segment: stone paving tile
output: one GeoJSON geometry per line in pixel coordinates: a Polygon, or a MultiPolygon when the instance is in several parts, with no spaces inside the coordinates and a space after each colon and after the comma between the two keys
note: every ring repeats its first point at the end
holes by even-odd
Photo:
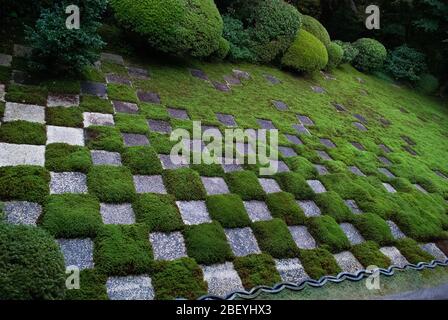
{"type": "Polygon", "coordinates": [[[5,89],[5,85],[0,83],[0,102],[5,102],[5,96],[6,94],[5,89]]]}
{"type": "Polygon", "coordinates": [[[47,107],[75,107],[79,106],[79,95],[67,94],[49,94],[47,100],[47,107]]]}
{"type": "Polygon", "coordinates": [[[287,282],[295,284],[299,284],[306,280],[310,278],[304,269],[299,259],[297,257],[292,259],[275,259],[276,268],[280,275],[282,282],[287,282]]]}
{"type": "Polygon", "coordinates": [[[446,255],[439,249],[435,243],[428,243],[426,244],[421,244],[420,247],[421,249],[430,254],[438,261],[444,262],[448,259],[446,255]]]}
{"type": "Polygon", "coordinates": [[[229,229],[225,229],[226,236],[234,255],[239,257],[246,256],[252,254],[257,254],[261,253],[258,244],[254,235],[251,228],[245,227],[246,228],[229,229]]]}
{"type": "Polygon", "coordinates": [[[387,192],[391,193],[395,193],[397,192],[395,188],[391,185],[388,183],[382,183],[384,187],[387,191],[387,192]]]}
{"type": "Polygon", "coordinates": [[[172,130],[172,128],[169,122],[161,120],[148,119],[148,123],[150,130],[156,132],[164,134],[171,134],[172,130]]]}
{"type": "Polygon", "coordinates": [[[227,114],[217,113],[216,116],[218,120],[219,121],[224,125],[228,127],[233,127],[237,126],[237,124],[235,120],[233,115],[227,114]]]}
{"type": "Polygon", "coordinates": [[[201,140],[197,140],[183,139],[182,142],[185,152],[191,152],[198,153],[207,151],[207,149],[205,143],[201,140]]]}
{"type": "Polygon", "coordinates": [[[316,152],[322,160],[327,161],[331,161],[333,160],[329,154],[325,151],[321,150],[317,150],[316,152]]]}
{"type": "Polygon", "coordinates": [[[288,140],[290,142],[296,145],[303,145],[303,142],[299,139],[300,138],[294,135],[285,134],[285,136],[288,140]]]}
{"type": "Polygon", "coordinates": [[[222,92],[230,92],[231,90],[231,89],[227,83],[223,83],[215,81],[212,82],[212,83],[215,89],[222,92]]]}
{"type": "Polygon", "coordinates": [[[352,145],[357,149],[361,151],[365,151],[366,150],[365,148],[361,143],[357,142],[351,142],[352,145]]]}
{"type": "Polygon", "coordinates": [[[272,100],[273,105],[277,108],[276,109],[280,110],[281,111],[287,111],[289,108],[287,104],[285,102],[277,100],[272,100]]]}
{"type": "Polygon", "coordinates": [[[8,102],[7,102],[5,106],[3,121],[6,122],[21,120],[30,122],[41,123],[45,123],[45,108],[41,106],[8,102]]]}
{"type": "Polygon", "coordinates": [[[414,187],[419,191],[423,193],[428,194],[428,191],[424,189],[421,185],[417,184],[414,184],[414,187]]]}
{"type": "Polygon", "coordinates": [[[58,143],[65,143],[71,145],[85,146],[84,135],[84,130],[77,128],[60,127],[54,126],[47,126],[47,144],[58,143]]]}
{"type": "Polygon", "coordinates": [[[259,125],[262,129],[271,130],[275,130],[276,128],[271,120],[259,119],[257,119],[257,121],[259,125]]]}
{"type": "Polygon", "coordinates": [[[223,137],[223,136],[219,128],[219,127],[208,125],[203,125],[201,126],[202,132],[203,134],[207,133],[209,135],[215,137],[223,137]]]}
{"type": "Polygon", "coordinates": [[[140,79],[144,80],[149,79],[149,74],[148,70],[142,68],[134,67],[127,67],[127,69],[129,76],[133,78],[140,79]]]}
{"type": "Polygon", "coordinates": [[[325,89],[319,86],[311,86],[312,91],[316,93],[321,94],[325,93],[326,91],[325,89]]]}
{"type": "Polygon", "coordinates": [[[255,222],[258,221],[267,221],[272,219],[271,213],[270,212],[265,202],[261,201],[244,201],[244,205],[247,212],[251,221],[255,222]]]}
{"type": "Polygon", "coordinates": [[[307,180],[307,183],[315,193],[323,193],[327,192],[327,191],[323,184],[318,180],[307,180]]]}
{"type": "Polygon", "coordinates": [[[289,147],[280,146],[279,145],[278,150],[284,158],[285,157],[292,157],[297,156],[297,154],[294,149],[289,147]]]}
{"type": "Polygon", "coordinates": [[[82,194],[87,193],[88,190],[87,185],[87,178],[85,174],[77,172],[61,172],[63,173],[50,172],[51,177],[50,188],[50,194],[67,194],[65,193],[82,194]]]}
{"type": "Polygon", "coordinates": [[[187,167],[189,166],[188,161],[187,159],[181,156],[172,156],[163,154],[159,154],[159,158],[161,162],[163,169],[176,169],[180,168],[187,167]]]}
{"type": "Polygon", "coordinates": [[[227,194],[230,193],[230,192],[226,183],[224,179],[220,177],[201,177],[202,182],[206,190],[208,196],[209,195],[227,194]]]}
{"type": "Polygon", "coordinates": [[[242,155],[247,155],[256,154],[256,152],[252,146],[251,144],[246,143],[236,142],[235,145],[235,151],[242,155]]]}
{"type": "Polygon", "coordinates": [[[392,151],[389,147],[384,144],[380,144],[379,146],[382,150],[383,152],[388,153],[392,152],[392,151]]]}
{"type": "Polygon", "coordinates": [[[9,67],[11,67],[12,59],[12,57],[13,56],[0,53],[0,66],[9,67]]]}
{"type": "Polygon", "coordinates": [[[239,163],[238,159],[235,159],[218,157],[218,163],[220,163],[225,173],[240,171],[241,171],[244,169],[242,165],[239,163]]]}
{"type": "Polygon", "coordinates": [[[235,68],[232,72],[235,77],[241,80],[243,79],[245,80],[249,80],[251,77],[249,73],[248,72],[236,69],[235,68]]]}
{"type": "Polygon", "coordinates": [[[187,111],[183,109],[180,109],[169,107],[167,110],[171,117],[182,120],[189,120],[190,118],[188,115],[187,111]]]}
{"type": "Polygon", "coordinates": [[[348,199],[350,200],[345,200],[345,202],[347,206],[351,211],[352,213],[357,214],[362,214],[363,212],[358,206],[355,200],[352,200],[348,199]]]}
{"type": "Polygon", "coordinates": [[[329,139],[325,138],[322,138],[321,137],[320,142],[328,148],[336,148],[336,145],[329,139]]]}
{"type": "Polygon", "coordinates": [[[275,179],[263,178],[258,178],[258,180],[264,191],[268,194],[273,193],[277,193],[282,191],[275,179]]]}
{"type": "Polygon", "coordinates": [[[297,115],[297,119],[298,119],[300,123],[306,126],[313,126],[316,124],[307,116],[301,115],[297,115]]]}
{"type": "Polygon", "coordinates": [[[101,53],[101,59],[102,61],[106,61],[121,65],[124,65],[124,61],[122,56],[116,54],[106,53],[101,53]]]}
{"type": "Polygon", "coordinates": [[[149,141],[147,137],[147,136],[139,134],[123,133],[122,134],[123,140],[125,145],[129,147],[136,146],[144,146],[149,145],[149,141]]]}
{"type": "Polygon", "coordinates": [[[353,124],[358,130],[362,131],[366,131],[368,130],[362,123],[358,122],[354,122],[353,124]]]}
{"type": "Polygon", "coordinates": [[[368,123],[367,119],[363,116],[359,114],[354,114],[354,117],[361,122],[361,123],[366,124],[368,123]]]}
{"type": "Polygon", "coordinates": [[[234,268],[233,263],[227,262],[223,264],[212,265],[208,266],[201,266],[202,270],[203,270],[204,278],[208,285],[208,292],[210,295],[214,295],[222,297],[226,296],[226,295],[235,291],[245,291],[240,278],[238,274],[234,268]]]}
{"type": "Polygon", "coordinates": [[[297,125],[293,125],[293,128],[300,134],[311,135],[311,134],[307,128],[302,124],[295,124],[297,125]]]}
{"type": "Polygon", "coordinates": [[[378,171],[389,178],[395,178],[395,175],[386,168],[378,168],[378,171]]]}
{"type": "Polygon", "coordinates": [[[127,102],[121,101],[112,101],[113,104],[115,112],[120,113],[137,114],[139,110],[138,105],[134,103],[127,102]]]}
{"type": "Polygon", "coordinates": [[[87,269],[92,269],[94,266],[93,252],[94,244],[92,240],[88,238],[84,239],[58,239],[57,241],[63,254],[66,267],[73,266],[77,266],[80,270],[87,269]]]}
{"type": "Polygon", "coordinates": [[[352,245],[360,244],[361,243],[365,242],[365,240],[359,232],[352,224],[348,223],[341,223],[340,226],[343,231],[349,240],[352,245]]]}
{"type": "Polygon", "coordinates": [[[413,156],[417,156],[419,154],[416,151],[409,146],[404,146],[403,149],[407,152],[413,156]]]}
{"type": "Polygon", "coordinates": [[[385,165],[387,166],[391,166],[393,164],[390,160],[385,157],[381,156],[378,157],[378,158],[380,162],[381,162],[385,165]]]}
{"type": "Polygon", "coordinates": [[[132,83],[131,82],[128,78],[120,75],[114,74],[107,74],[106,77],[106,81],[107,83],[118,84],[122,84],[126,85],[131,86],[132,83]]]}
{"type": "Polygon", "coordinates": [[[109,114],[95,113],[88,112],[84,112],[83,115],[84,121],[83,121],[85,129],[86,128],[92,126],[114,126],[115,124],[113,115],[109,114]]]}
{"type": "Polygon", "coordinates": [[[386,221],[395,240],[396,239],[401,239],[406,237],[406,236],[394,222],[390,220],[389,220],[387,221],[386,221]]]}
{"type": "Polygon", "coordinates": [[[112,277],[108,277],[106,284],[107,293],[110,300],[134,300],[138,301],[149,300],[153,300],[155,296],[154,289],[152,285],[152,281],[150,277],[146,275],[142,275],[138,276],[112,277]]]}
{"type": "Polygon", "coordinates": [[[107,89],[105,84],[101,83],[94,82],[90,82],[86,81],[88,82],[81,82],[81,93],[87,95],[92,95],[97,96],[102,98],[106,98],[107,96],[107,89]]]}
{"type": "Polygon", "coordinates": [[[266,80],[270,83],[274,85],[279,84],[282,82],[274,76],[273,75],[265,74],[263,75],[266,80]]]}
{"type": "Polygon", "coordinates": [[[14,144],[0,143],[0,167],[11,166],[25,165],[29,165],[44,166],[45,162],[45,146],[24,145],[20,144],[14,144]]]}
{"type": "Polygon", "coordinates": [[[408,136],[403,135],[401,136],[402,140],[403,140],[408,144],[412,146],[415,146],[416,144],[416,143],[412,138],[408,136]]]}
{"type": "Polygon", "coordinates": [[[100,150],[91,150],[91,157],[94,165],[103,165],[120,166],[122,165],[120,153],[116,152],[111,152],[100,150]]]}
{"type": "Polygon", "coordinates": [[[434,171],[436,175],[437,175],[442,178],[447,179],[448,179],[448,176],[441,172],[441,171],[435,170],[437,171],[434,171]]]}
{"type": "Polygon", "coordinates": [[[134,186],[135,184],[136,192],[139,194],[145,193],[149,193],[166,194],[167,192],[163,182],[162,176],[158,175],[153,176],[149,176],[135,175],[137,176],[133,176],[134,186]]]}
{"type": "Polygon", "coordinates": [[[152,92],[138,91],[137,94],[138,97],[141,102],[144,102],[156,104],[160,104],[161,102],[160,96],[156,93],[152,92]]]}
{"type": "Polygon", "coordinates": [[[382,125],[386,127],[390,126],[391,124],[391,122],[387,119],[383,117],[381,118],[379,119],[381,120],[379,120],[382,125]]]}
{"type": "Polygon", "coordinates": [[[341,112],[345,112],[347,111],[345,107],[341,104],[337,103],[333,103],[333,105],[336,110],[336,111],[341,112]]]}
{"type": "Polygon", "coordinates": [[[337,254],[333,254],[336,261],[341,268],[343,272],[346,272],[351,274],[355,274],[360,271],[365,269],[352,253],[348,251],[347,251],[342,252],[337,254]]]}
{"type": "Polygon", "coordinates": [[[157,232],[149,234],[149,237],[153,250],[155,260],[175,260],[187,256],[184,240],[182,233],[180,232],[164,233],[157,232]]]}
{"type": "Polygon", "coordinates": [[[23,201],[12,201],[10,202],[5,202],[4,207],[5,219],[7,223],[19,225],[29,225],[36,226],[38,219],[42,213],[42,208],[39,204],[23,201]]]}
{"type": "Polygon", "coordinates": [[[202,80],[208,81],[209,80],[207,75],[202,70],[196,69],[190,69],[190,72],[192,76],[202,80]]]}
{"type": "Polygon", "coordinates": [[[210,217],[206,206],[205,201],[175,201],[178,207],[183,220],[184,224],[189,225],[194,225],[212,222],[210,217]]]}
{"type": "Polygon", "coordinates": [[[400,267],[403,267],[409,263],[406,259],[396,247],[383,247],[379,249],[381,250],[380,251],[389,258],[390,258],[392,265],[400,267]]]}
{"type": "Polygon", "coordinates": [[[302,209],[305,214],[305,216],[309,217],[313,217],[321,215],[321,211],[314,201],[310,200],[298,200],[297,203],[302,209]]]}
{"type": "Polygon", "coordinates": [[[353,174],[363,177],[367,177],[366,176],[358,167],[354,166],[350,166],[349,169],[353,174]]]}
{"type": "Polygon", "coordinates": [[[318,246],[317,245],[315,240],[309,232],[306,226],[289,226],[288,228],[291,234],[294,241],[299,249],[314,249],[318,246]]]}
{"type": "Polygon", "coordinates": [[[223,76],[223,78],[226,83],[231,86],[234,85],[241,85],[241,83],[240,79],[232,75],[227,75],[223,76]]]}
{"type": "Polygon", "coordinates": [[[284,161],[280,161],[270,160],[270,166],[273,168],[277,168],[277,172],[279,173],[284,172],[289,172],[290,170],[289,168],[284,161]]]}
{"type": "Polygon", "coordinates": [[[110,204],[100,203],[100,211],[102,218],[103,224],[113,224],[128,225],[136,223],[135,216],[133,209],[131,204],[110,204]]]}
{"type": "Polygon", "coordinates": [[[329,171],[326,166],[317,164],[313,164],[313,165],[320,176],[321,175],[325,175],[329,174],[329,171]]]}
{"type": "Polygon", "coordinates": [[[14,44],[13,51],[13,55],[16,57],[26,58],[30,56],[32,52],[32,48],[24,45],[18,44],[14,44]]]}

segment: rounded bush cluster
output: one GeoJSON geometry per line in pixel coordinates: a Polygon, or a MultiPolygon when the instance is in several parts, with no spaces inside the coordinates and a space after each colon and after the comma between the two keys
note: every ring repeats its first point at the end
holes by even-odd
{"type": "Polygon", "coordinates": [[[328,62],[328,55],[327,50],[321,41],[305,30],[300,30],[295,40],[282,59],[282,64],[287,67],[289,67],[297,71],[306,72],[311,72],[324,69],[328,62]]]}
{"type": "Polygon", "coordinates": [[[354,47],[359,51],[359,53],[353,62],[353,66],[361,71],[368,72],[372,72],[378,70],[382,68],[387,56],[387,51],[385,47],[378,41],[373,39],[367,38],[361,38],[354,43],[354,47]]]}
{"type": "Polygon", "coordinates": [[[344,54],[344,51],[342,47],[336,43],[335,42],[331,42],[327,47],[329,61],[328,62],[327,69],[333,69],[338,67],[342,62],[344,54]]]}
{"type": "Polygon", "coordinates": [[[0,300],[16,300],[23,299],[27,300],[36,299],[59,299],[64,297],[65,287],[65,271],[63,257],[55,241],[42,229],[25,226],[14,226],[0,222],[0,300]]]}
{"type": "Polygon", "coordinates": [[[341,46],[344,52],[343,58],[341,63],[343,64],[348,63],[352,63],[352,61],[356,58],[359,53],[359,49],[355,48],[353,44],[349,42],[345,42],[338,40],[334,41],[334,42],[341,46]]]}
{"type": "Polygon", "coordinates": [[[403,80],[407,81],[416,82],[420,79],[420,75],[427,69],[426,60],[426,56],[422,53],[416,50],[405,45],[393,49],[388,55],[385,64],[385,70],[389,73],[397,80],[403,80]]]}
{"type": "Polygon", "coordinates": [[[302,17],[302,28],[313,35],[321,41],[325,46],[329,46],[330,45],[331,41],[329,34],[325,27],[316,19],[310,16],[304,15],[302,17]]]}
{"type": "Polygon", "coordinates": [[[182,55],[184,54],[199,57],[203,57],[208,56],[217,51],[220,47],[223,28],[223,21],[213,0],[167,0],[163,1],[153,0],[143,0],[139,1],[129,0],[111,0],[110,4],[114,12],[116,17],[120,23],[147,38],[150,44],[161,51],[182,55]]]}
{"type": "Polygon", "coordinates": [[[434,76],[430,74],[423,74],[418,82],[417,87],[419,91],[425,94],[434,94],[437,90],[439,87],[439,80],[434,76]]]}

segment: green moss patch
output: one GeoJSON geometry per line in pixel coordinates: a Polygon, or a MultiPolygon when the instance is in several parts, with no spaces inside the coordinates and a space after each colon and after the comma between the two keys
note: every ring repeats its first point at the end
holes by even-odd
{"type": "Polygon", "coordinates": [[[261,221],[253,223],[253,230],[261,250],[276,258],[292,258],[297,256],[298,250],[294,241],[284,221],[276,218],[270,221],[261,221]]]}
{"type": "Polygon", "coordinates": [[[231,192],[237,194],[241,196],[243,200],[263,200],[266,195],[258,180],[258,179],[255,173],[251,171],[237,171],[226,174],[225,179],[229,188],[231,192]]]}
{"type": "Polygon", "coordinates": [[[289,193],[284,192],[280,192],[267,195],[266,199],[266,203],[273,217],[282,219],[289,225],[297,225],[305,223],[306,218],[303,212],[298,205],[293,195],[289,193]]]}
{"type": "Polygon", "coordinates": [[[88,174],[88,185],[89,191],[97,196],[102,202],[113,203],[122,203],[131,202],[135,197],[135,188],[133,182],[133,178],[130,170],[125,167],[103,166],[93,166],[88,174]]]}
{"type": "Polygon", "coordinates": [[[342,198],[335,192],[330,191],[328,192],[316,195],[314,200],[321,210],[323,214],[331,215],[337,222],[341,222],[346,221],[350,219],[352,215],[350,210],[347,206],[342,198]]]}
{"type": "Polygon", "coordinates": [[[149,129],[147,121],[144,116],[136,115],[131,115],[119,113],[114,116],[115,120],[115,125],[121,132],[130,133],[140,134],[144,134],[148,133],[149,129]]]}
{"type": "Polygon", "coordinates": [[[201,200],[206,198],[206,192],[199,175],[197,172],[188,168],[181,168],[183,169],[171,170],[165,170],[163,173],[163,177],[164,183],[169,193],[174,195],[177,200],[201,200]]]}
{"type": "Polygon", "coordinates": [[[224,177],[225,174],[223,169],[221,165],[219,164],[209,164],[211,165],[203,164],[192,164],[191,163],[190,168],[198,172],[200,176],[207,177],[224,177]]]}
{"type": "Polygon", "coordinates": [[[74,127],[83,128],[83,116],[81,110],[77,107],[65,108],[67,107],[52,107],[50,108],[46,108],[46,123],[49,125],[59,126],[66,127],[74,127]]]}
{"type": "Polygon", "coordinates": [[[371,241],[367,241],[363,243],[353,246],[352,252],[359,262],[366,268],[370,266],[376,266],[380,268],[388,268],[391,264],[390,259],[386,256],[379,250],[380,248],[377,243],[371,241]]]}
{"type": "Polygon", "coordinates": [[[84,95],[85,96],[81,96],[80,104],[80,108],[82,111],[89,112],[104,113],[113,114],[114,112],[113,106],[109,100],[102,99],[98,97],[94,96],[84,95]]]}
{"type": "Polygon", "coordinates": [[[129,147],[124,150],[122,154],[122,160],[123,164],[129,168],[133,174],[140,175],[152,175],[161,174],[163,170],[159,159],[157,154],[152,147],[148,146],[139,146],[135,147],[129,147]]]}
{"type": "Polygon", "coordinates": [[[284,173],[280,173],[276,175],[276,179],[279,184],[281,189],[294,195],[296,199],[303,200],[309,200],[313,199],[314,195],[313,191],[306,182],[306,180],[300,174],[293,172],[286,172],[284,173]]]}
{"type": "Polygon", "coordinates": [[[46,147],[45,158],[45,165],[48,170],[54,172],[82,172],[87,173],[91,166],[92,166],[92,162],[89,150],[87,148],[78,146],[73,146],[65,144],[51,144],[46,147]]]}
{"type": "Polygon", "coordinates": [[[58,78],[60,79],[46,81],[44,83],[50,93],[63,94],[79,94],[81,90],[80,80],[62,78],[58,78]]]}
{"type": "Polygon", "coordinates": [[[8,88],[5,98],[7,101],[45,106],[47,102],[47,97],[48,93],[46,87],[32,86],[27,86],[15,84],[10,84],[8,88]]]}
{"type": "Polygon", "coordinates": [[[300,260],[305,270],[309,276],[313,279],[319,279],[324,276],[329,275],[336,275],[342,272],[333,255],[328,251],[322,248],[319,248],[311,250],[300,250],[300,260]]]}
{"type": "Polygon", "coordinates": [[[387,222],[377,215],[371,213],[367,213],[357,216],[356,215],[355,224],[356,228],[357,228],[366,240],[374,241],[383,247],[392,243],[394,239],[387,222]]]}
{"type": "Polygon", "coordinates": [[[309,219],[307,223],[308,229],[315,239],[319,244],[327,246],[329,250],[336,253],[346,250],[350,248],[350,243],[347,237],[342,230],[335,220],[335,219],[330,216],[322,216],[318,217],[314,217],[309,219]]]}
{"type": "Polygon", "coordinates": [[[244,286],[248,291],[256,286],[264,285],[267,286],[272,286],[281,282],[281,278],[276,269],[274,259],[270,256],[266,254],[261,254],[259,255],[251,255],[244,257],[240,257],[236,258],[234,262],[234,266],[240,277],[244,286]]]}
{"type": "Polygon", "coordinates": [[[137,96],[135,91],[132,87],[122,84],[108,84],[107,89],[108,94],[108,98],[111,100],[115,100],[131,102],[136,103],[138,102],[137,96]]]}
{"type": "Polygon", "coordinates": [[[19,144],[41,145],[45,145],[47,140],[46,131],[45,125],[41,124],[24,121],[14,121],[5,123],[0,126],[0,141],[8,143],[19,144]]]}
{"type": "Polygon", "coordinates": [[[87,145],[89,149],[110,151],[113,152],[120,152],[123,148],[123,139],[118,129],[111,127],[93,126],[86,129],[87,145]]]}
{"type": "Polygon", "coordinates": [[[415,240],[408,238],[403,238],[405,239],[398,240],[395,245],[405,258],[412,264],[416,264],[422,262],[429,262],[435,259],[432,255],[428,253],[419,247],[417,242],[415,240]]]}
{"type": "Polygon", "coordinates": [[[78,289],[66,290],[65,297],[66,300],[73,300],[77,301],[82,300],[108,300],[108,298],[106,286],[107,276],[98,272],[97,270],[91,269],[86,269],[80,271],[80,288],[78,289]]]}
{"type": "Polygon", "coordinates": [[[217,221],[225,228],[240,228],[249,226],[251,222],[247,213],[244,206],[242,199],[238,195],[232,194],[226,194],[224,195],[218,195],[208,196],[206,200],[206,204],[210,215],[213,220],[217,221]]]}

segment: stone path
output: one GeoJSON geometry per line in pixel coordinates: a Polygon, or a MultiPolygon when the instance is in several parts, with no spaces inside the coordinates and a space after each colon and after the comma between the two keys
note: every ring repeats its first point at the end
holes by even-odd
{"type": "Polygon", "coordinates": [[[208,283],[208,293],[212,295],[220,296],[222,297],[231,292],[236,291],[245,291],[240,278],[238,274],[235,270],[231,262],[225,262],[227,263],[216,265],[206,266],[202,266],[205,281],[208,283]]]}

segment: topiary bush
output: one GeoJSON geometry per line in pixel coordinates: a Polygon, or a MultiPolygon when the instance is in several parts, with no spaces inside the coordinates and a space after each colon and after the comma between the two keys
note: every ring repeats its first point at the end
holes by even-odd
{"type": "Polygon", "coordinates": [[[354,43],[354,48],[358,49],[359,53],[353,61],[353,65],[359,70],[365,72],[371,72],[376,71],[382,68],[385,61],[387,57],[387,51],[385,47],[378,41],[373,39],[367,38],[361,38],[354,43]]]}
{"type": "Polygon", "coordinates": [[[146,38],[152,46],[164,52],[172,53],[178,55],[189,55],[197,57],[207,57],[220,48],[223,26],[222,19],[213,0],[169,0],[165,1],[149,0],[138,1],[128,0],[111,0],[110,4],[115,16],[120,23],[146,38]]]}
{"type": "Polygon", "coordinates": [[[42,229],[25,226],[16,226],[0,223],[0,300],[60,299],[64,297],[65,285],[65,273],[64,260],[58,246],[52,237],[42,229]]]}
{"type": "Polygon", "coordinates": [[[328,59],[327,69],[331,70],[337,68],[342,62],[344,54],[344,51],[341,46],[334,42],[331,42],[327,47],[328,56],[329,60],[328,59]]]}
{"type": "Polygon", "coordinates": [[[294,5],[301,13],[312,16],[318,18],[321,14],[321,1],[319,0],[288,0],[286,1],[294,5]]]}
{"type": "Polygon", "coordinates": [[[356,58],[359,53],[359,51],[353,44],[349,42],[345,42],[338,40],[337,40],[333,42],[341,46],[344,52],[341,64],[349,63],[353,63],[351,62],[356,58]]]}
{"type": "Polygon", "coordinates": [[[239,20],[232,17],[226,14],[223,18],[224,27],[223,30],[223,37],[228,40],[229,44],[229,48],[228,59],[235,61],[240,60],[251,61],[255,61],[255,54],[250,51],[249,47],[251,43],[250,36],[248,31],[244,29],[243,23],[239,20]]]}
{"type": "Polygon", "coordinates": [[[384,68],[394,79],[408,81],[412,82],[416,82],[420,79],[420,75],[427,69],[426,60],[426,56],[422,53],[406,45],[402,45],[389,52],[389,53],[385,62],[384,68]]]}
{"type": "Polygon", "coordinates": [[[283,57],[281,61],[283,66],[288,67],[300,72],[313,72],[325,68],[328,62],[328,54],[326,48],[318,39],[308,32],[304,30],[300,30],[297,35],[295,40],[283,57]]]}
{"type": "Polygon", "coordinates": [[[316,19],[312,17],[307,15],[303,15],[302,18],[302,29],[310,33],[316,37],[318,39],[327,47],[330,45],[331,41],[329,34],[325,27],[316,19]]]}

